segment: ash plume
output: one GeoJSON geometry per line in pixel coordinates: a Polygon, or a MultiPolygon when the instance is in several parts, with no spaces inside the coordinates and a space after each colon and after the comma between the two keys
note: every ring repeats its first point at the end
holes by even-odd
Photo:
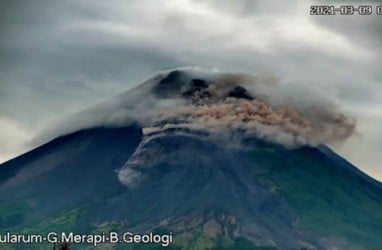
{"type": "Polygon", "coordinates": [[[83,129],[95,127],[116,127],[127,126],[135,123],[140,124],[146,134],[163,131],[167,129],[184,129],[208,132],[213,138],[240,138],[244,136],[252,136],[289,147],[295,147],[303,145],[316,145],[342,142],[351,136],[355,130],[355,120],[343,113],[338,104],[324,93],[306,84],[296,83],[279,83],[278,79],[272,75],[262,74],[255,75],[240,73],[223,73],[215,70],[211,71],[194,67],[161,72],[150,78],[137,87],[99,105],[74,115],[59,125],[54,127],[53,131],[43,131],[42,141],[83,129]]]}
{"type": "Polygon", "coordinates": [[[280,86],[274,77],[261,75],[255,76],[247,74],[236,74],[231,73],[220,75],[207,81],[200,79],[192,79],[183,85],[179,94],[185,98],[185,102],[166,110],[161,110],[159,114],[153,118],[152,125],[143,129],[147,133],[172,128],[189,128],[208,131],[215,135],[225,136],[236,135],[238,130],[246,136],[255,136],[273,142],[279,143],[289,147],[293,147],[307,144],[314,146],[321,144],[334,143],[344,141],[354,133],[355,127],[355,121],[342,113],[332,100],[303,86],[298,85],[280,86]],[[310,100],[304,100],[305,96],[298,96],[298,92],[310,93],[310,100]],[[284,90],[290,86],[289,93],[284,90]],[[297,95],[293,96],[294,89],[297,95]]]}

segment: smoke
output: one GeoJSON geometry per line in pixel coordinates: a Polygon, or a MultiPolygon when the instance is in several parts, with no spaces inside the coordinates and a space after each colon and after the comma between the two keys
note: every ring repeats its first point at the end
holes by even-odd
{"type": "Polygon", "coordinates": [[[354,131],[354,124],[342,114],[338,113],[330,113],[325,110],[321,110],[317,107],[311,111],[318,116],[309,116],[294,108],[285,105],[277,107],[271,107],[262,101],[256,100],[245,100],[229,97],[224,100],[209,104],[193,105],[182,107],[168,113],[165,113],[160,116],[160,122],[161,126],[145,128],[146,133],[159,128],[165,129],[179,127],[186,127],[200,130],[204,129],[216,134],[227,135],[234,135],[238,131],[248,136],[255,136],[287,146],[296,146],[305,144],[316,145],[323,143],[329,143],[346,140],[354,131]],[[182,117],[181,121],[176,119],[182,117]]]}
{"type": "Polygon", "coordinates": [[[342,142],[351,136],[355,130],[355,121],[344,114],[334,99],[306,84],[298,83],[279,83],[278,79],[271,75],[263,74],[253,75],[241,73],[223,73],[216,70],[211,71],[193,67],[161,72],[150,78],[137,87],[101,104],[74,115],[53,130],[48,133],[44,131],[44,138],[66,134],[82,129],[94,127],[118,127],[136,123],[140,124],[146,134],[171,129],[177,129],[184,128],[207,132],[218,138],[240,138],[240,136],[253,136],[289,147],[294,147],[302,145],[315,145],[342,142]]]}
{"type": "Polygon", "coordinates": [[[206,80],[198,78],[189,79],[181,88],[181,95],[187,100],[184,104],[172,107],[161,112],[153,119],[152,125],[143,129],[146,134],[171,128],[187,128],[201,130],[206,130],[220,137],[237,137],[238,132],[245,136],[253,136],[281,144],[288,147],[293,147],[304,145],[316,146],[320,144],[336,143],[344,141],[355,132],[355,121],[341,112],[337,104],[323,93],[308,86],[300,83],[278,84],[276,78],[270,75],[253,75],[238,73],[222,73],[206,80]]]}

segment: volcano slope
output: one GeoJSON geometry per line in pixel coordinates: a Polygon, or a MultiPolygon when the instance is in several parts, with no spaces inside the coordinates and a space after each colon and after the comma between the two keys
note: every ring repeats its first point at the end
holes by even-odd
{"type": "MultiPolygon", "coordinates": [[[[336,124],[337,140],[345,139],[352,125],[343,115],[329,113],[316,107],[316,116],[327,118],[324,124],[306,115],[300,106],[297,111],[284,105],[280,109],[259,87],[256,93],[245,85],[248,79],[240,75],[220,77],[201,74],[197,79],[194,71],[179,70],[158,74],[139,87],[121,95],[111,102],[102,104],[75,117],[79,126],[69,128],[60,136],[27,153],[0,165],[0,232],[26,233],[67,232],[97,233],[113,231],[154,232],[173,232],[174,240],[169,249],[380,249],[382,230],[382,185],[337,155],[324,145],[326,139],[335,137],[322,130],[336,124]],[[87,120],[96,115],[96,119],[87,124],[79,119],[87,120]]],[[[161,245],[104,244],[99,249],[160,249],[161,245]]],[[[50,244],[26,245],[0,243],[1,249],[52,249],[50,244]]],[[[73,245],[73,249],[92,249],[90,245],[73,245]]],[[[261,83],[265,79],[250,79],[261,83]]]]}

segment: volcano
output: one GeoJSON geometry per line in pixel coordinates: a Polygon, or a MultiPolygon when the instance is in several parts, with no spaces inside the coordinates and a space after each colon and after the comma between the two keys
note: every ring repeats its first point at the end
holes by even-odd
{"type": "MultiPolygon", "coordinates": [[[[130,231],[139,233],[156,232],[172,232],[175,240],[168,248],[173,249],[380,249],[382,233],[382,184],[367,175],[324,145],[332,140],[345,140],[354,128],[351,120],[341,113],[316,104],[309,107],[273,101],[272,92],[260,85],[268,79],[231,74],[210,73],[188,70],[175,70],[157,74],[136,88],[73,116],[66,126],[57,125],[56,134],[50,141],[22,155],[0,165],[0,232],[24,233],[67,232],[96,233],[114,231],[121,232],[130,231]],[[261,87],[250,88],[254,83],[261,87]]],[[[159,249],[161,245],[103,244],[99,249],[159,249]]],[[[0,243],[0,249],[52,249],[50,244],[25,245],[0,243]]],[[[73,249],[92,249],[92,245],[73,245],[73,249]]],[[[278,88],[272,83],[265,83],[272,88],[278,88]]]]}

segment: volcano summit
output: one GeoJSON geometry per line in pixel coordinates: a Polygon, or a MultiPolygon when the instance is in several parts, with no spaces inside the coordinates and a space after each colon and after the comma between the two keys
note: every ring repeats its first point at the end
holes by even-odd
{"type": "MultiPolygon", "coordinates": [[[[273,76],[214,72],[193,68],[188,68],[159,73],[135,88],[56,124],[42,134],[38,140],[50,141],[25,154],[0,165],[0,232],[10,231],[19,233],[61,231],[91,232],[95,233],[115,231],[119,232],[160,233],[172,232],[174,239],[171,249],[379,249],[382,230],[382,184],[368,176],[329,149],[326,145],[343,141],[350,137],[356,129],[354,120],[343,113],[336,103],[324,94],[299,84],[279,84],[273,76]]],[[[158,245],[108,244],[100,247],[111,249],[158,249],[158,245]]],[[[27,245],[33,249],[50,249],[51,245],[27,245]]],[[[10,249],[24,249],[26,246],[6,245],[10,249]]],[[[89,249],[89,245],[77,245],[77,249],[89,249]]]]}

